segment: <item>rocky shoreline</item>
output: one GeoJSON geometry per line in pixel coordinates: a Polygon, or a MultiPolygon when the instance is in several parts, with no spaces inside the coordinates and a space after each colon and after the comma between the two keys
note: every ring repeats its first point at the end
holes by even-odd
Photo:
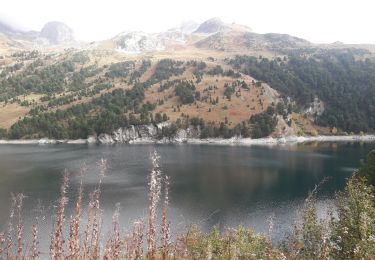
{"type": "Polygon", "coordinates": [[[347,136],[292,136],[276,138],[271,137],[254,139],[248,138],[235,137],[227,139],[223,138],[210,138],[204,139],[194,138],[190,138],[182,140],[165,138],[161,139],[156,139],[140,138],[126,142],[103,142],[98,140],[93,137],[89,137],[88,139],[81,139],[71,140],[69,139],[59,140],[44,138],[40,139],[14,140],[0,140],[0,145],[11,144],[37,144],[41,145],[56,144],[96,144],[100,145],[117,144],[184,144],[182,143],[191,144],[205,144],[228,145],[273,145],[294,144],[314,142],[375,142],[375,135],[351,135],[347,136]]]}
{"type": "Polygon", "coordinates": [[[68,140],[70,139],[58,140],[45,138],[39,139],[15,140],[0,140],[0,144],[85,144],[168,144],[178,143],[201,144],[232,145],[271,145],[294,144],[312,142],[375,142],[375,135],[348,135],[326,136],[288,136],[275,138],[270,137],[255,139],[250,138],[234,137],[228,139],[222,138],[214,138],[200,139],[200,129],[195,127],[191,126],[186,129],[178,129],[174,135],[170,137],[164,137],[160,135],[163,128],[169,125],[166,123],[162,123],[157,125],[149,125],[131,126],[118,129],[111,134],[101,134],[98,136],[90,136],[86,139],[68,140]]]}

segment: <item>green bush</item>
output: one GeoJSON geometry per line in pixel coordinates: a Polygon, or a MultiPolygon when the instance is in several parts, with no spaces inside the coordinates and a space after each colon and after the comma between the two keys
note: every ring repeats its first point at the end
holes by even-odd
{"type": "Polygon", "coordinates": [[[359,175],[364,177],[367,179],[368,183],[374,186],[375,186],[375,150],[373,150],[368,153],[366,160],[362,165],[359,171],[359,175]]]}
{"type": "Polygon", "coordinates": [[[332,231],[332,236],[331,240],[334,245],[332,252],[332,256],[337,259],[370,259],[375,256],[375,211],[373,187],[366,184],[366,180],[362,177],[354,176],[348,180],[345,190],[338,194],[336,203],[338,218],[333,222],[332,231]]]}
{"type": "Polygon", "coordinates": [[[194,85],[187,82],[181,82],[180,84],[176,85],[175,89],[176,95],[180,97],[181,102],[184,104],[189,104],[194,102],[195,100],[195,87],[194,85]]]}

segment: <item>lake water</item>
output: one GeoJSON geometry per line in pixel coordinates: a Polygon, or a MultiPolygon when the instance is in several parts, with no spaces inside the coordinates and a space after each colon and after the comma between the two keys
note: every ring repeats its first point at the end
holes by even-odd
{"type": "Polygon", "coordinates": [[[79,179],[77,174],[82,164],[86,163],[89,170],[84,179],[86,194],[94,188],[98,179],[98,161],[102,158],[108,159],[108,173],[104,180],[101,205],[104,210],[104,221],[109,224],[117,202],[121,207],[121,223],[128,229],[133,221],[147,215],[147,178],[151,168],[150,155],[155,149],[161,157],[161,166],[163,173],[169,175],[171,180],[170,205],[169,214],[173,231],[183,230],[187,225],[196,224],[206,231],[216,225],[221,229],[241,225],[253,227],[257,232],[265,232],[269,229],[267,219],[272,216],[274,220],[273,239],[278,241],[290,231],[297,218],[304,199],[310,190],[325,177],[331,177],[319,190],[317,206],[320,212],[332,207],[333,194],[344,187],[345,180],[359,164],[360,159],[364,158],[368,151],[375,148],[375,143],[314,143],[291,146],[263,147],[259,146],[246,147],[236,146],[192,145],[118,145],[114,146],[78,145],[0,145],[0,228],[5,229],[8,220],[11,194],[21,192],[26,196],[24,208],[24,219],[27,232],[40,209],[45,218],[41,224],[42,241],[48,239],[51,226],[51,219],[59,192],[62,171],[66,168],[71,172],[70,201],[67,214],[71,211],[79,179]]]}

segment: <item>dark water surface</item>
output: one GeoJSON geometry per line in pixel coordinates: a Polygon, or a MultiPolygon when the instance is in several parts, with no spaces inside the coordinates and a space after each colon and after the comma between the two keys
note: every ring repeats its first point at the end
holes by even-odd
{"type": "Polygon", "coordinates": [[[343,188],[346,179],[370,150],[375,148],[373,143],[317,143],[292,146],[264,147],[256,146],[251,147],[196,145],[130,145],[102,146],[76,145],[0,145],[0,228],[4,229],[8,221],[11,193],[23,192],[26,196],[24,208],[24,219],[27,233],[40,207],[45,218],[42,222],[42,239],[48,239],[51,226],[51,219],[58,196],[62,170],[66,168],[71,172],[70,199],[67,215],[71,212],[77,185],[79,181],[77,174],[81,164],[86,163],[89,171],[84,180],[87,193],[95,187],[98,179],[98,161],[102,158],[108,159],[108,174],[103,183],[102,204],[106,224],[110,222],[115,206],[119,202],[121,206],[121,222],[125,228],[130,228],[129,224],[147,214],[147,177],[151,168],[150,155],[155,149],[160,155],[163,173],[170,175],[171,183],[170,219],[174,231],[183,229],[190,224],[197,224],[207,231],[215,225],[222,229],[241,225],[250,226],[260,232],[266,232],[268,228],[267,218],[273,216],[274,221],[273,238],[278,241],[290,230],[298,215],[298,211],[309,191],[326,176],[331,177],[319,192],[318,207],[320,212],[332,207],[332,199],[335,192],[343,188]]]}

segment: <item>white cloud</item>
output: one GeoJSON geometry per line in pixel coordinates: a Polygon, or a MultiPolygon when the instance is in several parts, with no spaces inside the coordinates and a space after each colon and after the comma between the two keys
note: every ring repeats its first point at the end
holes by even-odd
{"type": "Polygon", "coordinates": [[[0,16],[29,29],[40,30],[47,21],[56,20],[64,22],[73,28],[78,38],[84,40],[98,40],[112,37],[121,31],[130,30],[141,30],[151,32],[155,32],[168,29],[185,20],[193,20],[200,22],[211,17],[220,17],[227,22],[234,22],[251,26],[255,32],[265,33],[269,32],[286,33],[307,39],[314,42],[325,42],[342,41],[346,43],[375,43],[375,35],[372,31],[375,20],[375,16],[371,13],[375,6],[371,0],[281,0],[232,0],[224,1],[202,0],[136,0],[35,0],[2,0],[0,12],[0,16]]]}

